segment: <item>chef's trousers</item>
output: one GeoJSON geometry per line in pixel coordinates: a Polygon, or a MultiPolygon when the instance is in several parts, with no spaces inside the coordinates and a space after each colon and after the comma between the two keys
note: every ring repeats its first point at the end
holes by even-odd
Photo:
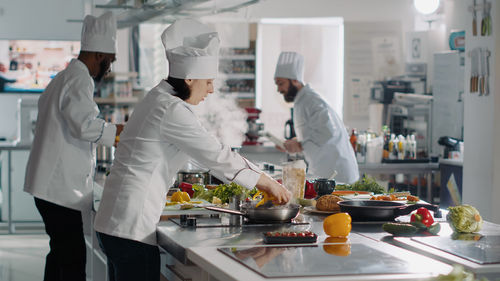
{"type": "Polygon", "coordinates": [[[109,281],[160,281],[160,255],[158,247],[140,242],[96,232],[100,245],[107,257],[107,261],[109,281]]]}
{"type": "Polygon", "coordinates": [[[45,227],[46,232],[50,238],[50,250],[46,257],[44,277],[44,281],[86,281],[86,275],[85,271],[86,263],[86,249],[83,231],[83,225],[81,212],[52,203],[35,197],[35,204],[42,217],[45,227]]]}

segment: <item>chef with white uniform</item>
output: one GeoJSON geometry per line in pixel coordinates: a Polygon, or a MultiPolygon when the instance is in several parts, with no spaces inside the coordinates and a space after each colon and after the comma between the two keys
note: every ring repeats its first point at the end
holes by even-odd
{"type": "Polygon", "coordinates": [[[191,108],[205,99],[213,90],[213,81],[218,71],[218,61],[219,41],[218,34],[204,24],[191,19],[183,19],[175,22],[164,31],[161,37],[165,49],[169,67],[169,76],[149,92],[135,108],[125,128],[116,151],[114,162],[106,182],[94,225],[101,246],[107,257],[109,278],[116,281],[135,280],[159,280],[160,272],[160,259],[156,236],[156,229],[166,202],[166,195],[180,168],[191,158],[211,169],[211,173],[216,174],[219,178],[231,181],[250,189],[256,187],[271,194],[281,203],[287,202],[291,195],[285,188],[243,157],[232,151],[229,146],[223,145],[205,130],[191,108]]]}
{"type": "Polygon", "coordinates": [[[327,102],[307,84],[303,83],[304,61],[303,56],[295,52],[282,52],[279,57],[274,77],[278,91],[283,95],[286,102],[293,102],[294,116],[293,115],[294,129],[298,137],[285,141],[284,145],[288,153],[297,153],[302,152],[308,164],[308,173],[321,178],[328,178],[337,172],[336,181],[349,184],[358,180],[359,176],[358,166],[355,157],[346,129],[341,119],[327,102]]]}
{"type": "Polygon", "coordinates": [[[94,89],[94,80],[99,81],[109,71],[111,63],[115,60],[116,46],[116,18],[109,12],[97,18],[89,15],[84,18],[81,39],[81,49],[78,59],[73,59],[66,68],[51,81],[40,98],[38,104],[38,114],[33,143],[26,170],[24,190],[35,197],[35,202],[44,222],[46,231],[50,238],[50,251],[46,258],[45,273],[44,280],[85,280],[86,251],[82,223],[82,217],[90,214],[91,208],[96,144],[112,146],[124,126],[110,124],[98,118],[99,110],[93,99],[94,89]]]}

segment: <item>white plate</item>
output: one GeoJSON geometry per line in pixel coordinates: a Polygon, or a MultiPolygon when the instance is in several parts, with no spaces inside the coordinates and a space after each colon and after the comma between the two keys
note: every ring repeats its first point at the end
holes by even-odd
{"type": "Polygon", "coordinates": [[[340,212],[338,211],[322,211],[315,208],[317,207],[311,206],[306,206],[308,207],[304,207],[304,211],[305,210],[312,213],[323,214],[332,214],[340,212]]]}
{"type": "Polygon", "coordinates": [[[370,198],[374,195],[368,194],[356,194],[358,195],[352,194],[348,194],[350,195],[340,195],[339,197],[346,200],[370,200],[370,198]]]}

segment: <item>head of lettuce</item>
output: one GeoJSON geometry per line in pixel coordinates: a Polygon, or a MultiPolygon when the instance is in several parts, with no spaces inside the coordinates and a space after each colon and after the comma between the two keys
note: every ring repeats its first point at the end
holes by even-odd
{"type": "Polygon", "coordinates": [[[475,207],[468,205],[464,204],[459,206],[453,207],[449,207],[449,212],[447,216],[447,219],[450,225],[455,232],[467,233],[471,233],[476,232],[480,230],[482,226],[483,220],[479,212],[475,207]]]}

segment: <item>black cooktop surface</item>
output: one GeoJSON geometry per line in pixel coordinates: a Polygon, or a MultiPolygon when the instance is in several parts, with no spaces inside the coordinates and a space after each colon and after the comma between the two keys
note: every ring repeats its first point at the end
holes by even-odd
{"type": "Polygon", "coordinates": [[[325,276],[378,275],[382,278],[393,275],[409,275],[430,276],[435,269],[430,262],[417,267],[411,264],[411,258],[399,257],[360,243],[341,244],[286,246],[268,246],[225,248],[218,248],[219,251],[266,278],[273,278],[325,276]]]}
{"type": "Polygon", "coordinates": [[[450,237],[430,236],[432,237],[414,237],[413,240],[423,244],[471,261],[480,264],[493,264],[500,263],[500,236],[484,236],[477,234],[479,236],[469,235],[463,235],[464,240],[459,239],[453,239],[450,237]],[[470,240],[466,238],[470,236],[470,240]]]}

